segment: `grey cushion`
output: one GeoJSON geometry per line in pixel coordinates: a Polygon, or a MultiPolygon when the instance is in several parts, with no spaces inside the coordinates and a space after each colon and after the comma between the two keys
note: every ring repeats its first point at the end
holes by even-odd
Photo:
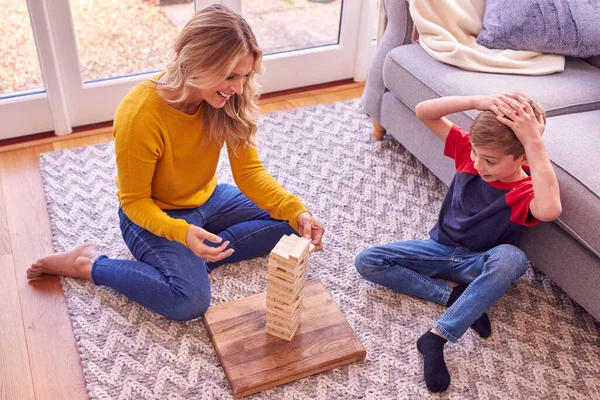
{"type": "Polygon", "coordinates": [[[489,48],[498,49],[524,50],[565,55],[579,57],[587,57],[600,55],[600,25],[597,18],[600,13],[600,5],[597,0],[537,0],[533,1],[513,0],[486,0],[483,21],[483,29],[478,36],[477,43],[489,48]]]}
{"type": "Polygon", "coordinates": [[[588,248],[600,256],[600,236],[597,231],[600,224],[600,175],[598,171],[598,152],[600,148],[600,111],[587,112],[548,118],[544,139],[550,157],[560,183],[563,213],[557,223],[588,248]]]}
{"type": "MultiPolygon", "coordinates": [[[[444,96],[458,95],[495,94],[511,91],[520,91],[541,104],[546,110],[548,117],[600,109],[600,81],[598,68],[580,59],[567,57],[565,72],[548,75],[531,76],[483,73],[466,71],[459,68],[438,62],[426,53],[418,44],[398,46],[389,52],[384,64],[383,78],[386,87],[391,91],[412,110],[420,101],[444,96]]],[[[459,115],[457,121],[468,130],[471,121],[478,112],[474,111],[459,115]]]]}

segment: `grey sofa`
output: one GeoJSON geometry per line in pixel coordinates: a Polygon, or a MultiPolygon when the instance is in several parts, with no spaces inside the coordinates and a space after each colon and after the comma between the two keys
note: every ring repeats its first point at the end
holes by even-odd
{"type": "MultiPolygon", "coordinates": [[[[417,118],[414,111],[417,104],[424,100],[451,95],[495,94],[518,90],[533,98],[545,107],[548,119],[544,139],[560,184],[563,212],[559,220],[552,223],[542,223],[525,231],[520,244],[532,262],[593,316],[600,321],[600,165],[600,57],[588,59],[567,58],[565,72],[542,76],[531,76],[470,72],[436,61],[417,44],[411,44],[412,23],[406,0],[382,0],[381,4],[385,29],[381,36],[369,72],[362,100],[363,110],[373,119],[375,139],[381,138],[385,131],[396,139],[447,185],[454,175],[453,161],[443,156],[443,144],[417,118]]],[[[468,130],[477,110],[451,115],[450,120],[468,130]]]]}

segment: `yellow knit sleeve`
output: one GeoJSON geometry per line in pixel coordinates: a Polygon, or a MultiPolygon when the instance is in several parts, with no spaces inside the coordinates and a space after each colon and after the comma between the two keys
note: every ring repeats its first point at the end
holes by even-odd
{"type": "Polygon", "coordinates": [[[256,149],[252,147],[242,147],[235,152],[228,144],[227,148],[233,176],[236,184],[243,194],[245,195],[259,207],[267,211],[274,219],[287,220],[294,229],[298,230],[297,218],[299,214],[308,210],[298,197],[288,192],[267,172],[259,159],[256,149]]]}
{"type": "Polygon", "coordinates": [[[152,199],[152,181],[157,161],[163,149],[163,145],[158,125],[152,115],[147,115],[144,119],[139,116],[122,121],[116,117],[113,127],[115,139],[115,147],[117,171],[117,182],[120,204],[123,211],[132,222],[158,236],[177,241],[186,245],[185,239],[189,225],[185,220],[172,218],[157,206],[152,199]]]}

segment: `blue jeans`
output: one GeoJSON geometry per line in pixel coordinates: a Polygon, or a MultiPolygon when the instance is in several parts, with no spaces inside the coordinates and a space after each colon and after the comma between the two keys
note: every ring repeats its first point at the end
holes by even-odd
{"type": "MultiPolygon", "coordinates": [[[[202,316],[209,307],[211,296],[208,272],[224,264],[243,260],[268,254],[283,235],[294,233],[294,229],[285,221],[275,220],[265,211],[260,209],[232,185],[220,184],[206,203],[196,208],[164,211],[173,218],[182,219],[219,236],[225,241],[230,241],[230,247],[236,250],[229,258],[213,263],[207,263],[182,244],[153,234],[132,222],[123,212],[119,209],[120,225],[124,241],[137,261],[110,259],[102,255],[93,262],[91,274],[93,283],[112,288],[167,318],[175,320],[189,320],[202,316]]],[[[207,245],[215,247],[219,245],[206,241],[207,245]]]]}
{"type": "Polygon", "coordinates": [[[500,245],[484,252],[476,252],[460,247],[445,246],[430,239],[422,240],[398,242],[371,248],[364,250],[356,257],[355,264],[358,271],[365,279],[389,288],[395,291],[417,297],[443,305],[447,304],[452,287],[433,278],[438,278],[468,284],[467,289],[441,317],[434,326],[448,341],[455,342],[462,336],[474,321],[495,304],[516,280],[525,273],[527,259],[525,253],[513,245],[500,245]]]}

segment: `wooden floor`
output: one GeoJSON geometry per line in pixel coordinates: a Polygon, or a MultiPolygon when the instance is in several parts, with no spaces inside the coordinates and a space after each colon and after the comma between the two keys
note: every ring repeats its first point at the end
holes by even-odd
{"type": "MultiPolygon", "coordinates": [[[[82,371],[59,278],[49,276],[29,283],[24,272],[31,263],[52,251],[50,225],[38,162],[39,153],[105,142],[112,140],[111,128],[104,128],[77,134],[71,137],[52,138],[0,147],[0,270],[2,274],[0,281],[0,399],[37,399],[60,400],[87,398],[82,371]]],[[[261,112],[270,112],[356,98],[362,96],[363,84],[348,84],[336,87],[280,96],[261,102],[261,112]]]]}

